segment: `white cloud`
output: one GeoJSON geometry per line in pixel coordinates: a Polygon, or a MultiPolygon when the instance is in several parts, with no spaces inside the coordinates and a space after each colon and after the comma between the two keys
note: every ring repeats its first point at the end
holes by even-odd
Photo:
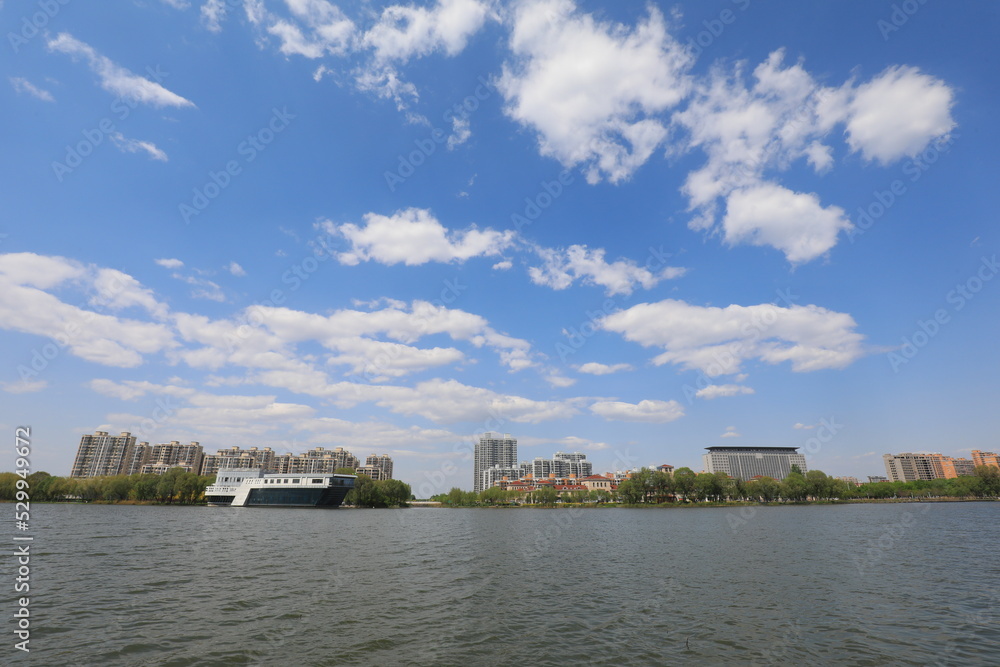
{"type": "Polygon", "coordinates": [[[481,230],[473,226],[461,231],[449,231],[426,209],[408,208],[387,216],[371,213],[365,214],[363,226],[350,223],[338,225],[325,221],[322,226],[328,233],[343,236],[351,245],[351,249],[337,256],[342,264],[355,265],[362,261],[374,261],[388,265],[401,263],[412,266],[432,262],[463,262],[473,257],[499,255],[514,242],[513,231],[500,232],[488,228],[481,230]]]}
{"type": "Polygon", "coordinates": [[[82,57],[87,60],[90,68],[99,78],[101,86],[105,90],[121,97],[156,107],[195,107],[192,102],[166,89],[158,83],[137,75],[116,64],[106,57],[99,54],[91,47],[64,32],[49,40],[47,46],[49,50],[63,53],[75,57],[82,57]]]}
{"type": "Polygon", "coordinates": [[[848,116],[846,124],[847,141],[853,151],[860,151],[866,159],[888,164],[905,156],[913,157],[925,148],[932,139],[946,135],[956,126],[951,116],[951,108],[954,102],[953,92],[943,81],[922,73],[916,67],[889,67],[875,78],[857,87],[847,108],[848,116]]]}
{"type": "Polygon", "coordinates": [[[121,132],[115,132],[110,135],[113,144],[122,152],[133,153],[144,152],[148,154],[152,159],[165,162],[169,160],[166,153],[160,149],[153,143],[124,137],[121,132]]]}
{"type": "Polygon", "coordinates": [[[722,222],[726,241],[732,244],[746,243],[757,246],[771,246],[782,251],[790,263],[799,263],[809,261],[825,253],[836,244],[839,232],[850,230],[852,226],[843,209],[835,206],[824,208],[815,194],[796,193],[781,186],[770,183],[761,184],[732,192],[727,199],[726,213],[722,222]]]}
{"type": "Polygon", "coordinates": [[[932,140],[948,133],[955,126],[950,114],[954,94],[945,83],[911,68],[890,67],[870,82],[857,86],[851,81],[838,88],[822,86],[798,63],[786,67],[783,50],[777,50],[753,70],[753,85],[746,84],[743,63],[738,63],[731,73],[718,66],[698,84],[687,108],[673,115],[673,126],[687,134],[670,152],[677,155],[700,148],[708,157],[705,165],[689,174],[682,189],[694,215],[688,226],[694,229],[713,230],[718,224],[720,203],[727,204],[722,224],[727,242],[776,246],[793,263],[809,261],[824,254],[837,243],[839,233],[851,227],[841,207],[823,207],[815,194],[794,192],[772,181],[797,161],[804,160],[819,174],[833,167],[833,148],[824,142],[838,124],[845,124],[848,147],[884,164],[922,150],[932,140]]]}
{"type": "Polygon", "coordinates": [[[670,422],[680,418],[685,414],[682,406],[675,400],[668,401],[656,400],[643,400],[636,404],[614,401],[600,401],[592,404],[589,409],[596,414],[610,421],[662,423],[670,422]]]}
{"type": "Polygon", "coordinates": [[[684,73],[692,61],[686,51],[669,35],[661,12],[650,4],[648,17],[633,28],[596,21],[592,15],[579,13],[573,0],[536,0],[518,3],[513,10],[510,46],[514,59],[505,64],[498,85],[507,102],[506,113],[514,120],[538,132],[541,154],[554,157],[566,166],[582,164],[591,183],[606,178],[614,183],[628,178],[664,140],[668,131],[655,115],[678,104],[688,92],[689,83],[684,73]]]}
{"type": "Polygon", "coordinates": [[[50,92],[37,87],[27,80],[20,77],[10,77],[9,79],[15,91],[19,93],[26,93],[40,100],[54,103],[55,99],[50,92]]]}
{"type": "Polygon", "coordinates": [[[562,388],[570,387],[576,383],[575,379],[566,377],[556,372],[546,376],[546,380],[551,386],[562,388]]]}
{"type": "Polygon", "coordinates": [[[512,268],[513,264],[511,260],[503,260],[505,261],[498,262],[493,265],[491,269],[498,270],[508,270],[512,268]]]}
{"type": "Polygon", "coordinates": [[[731,305],[724,308],[695,306],[678,300],[665,300],[657,303],[643,303],[607,316],[598,324],[601,328],[621,334],[626,339],[650,347],[662,347],[665,351],[653,360],[657,365],[676,364],[686,369],[701,370],[711,377],[740,373],[744,361],[756,359],[772,365],[789,361],[796,372],[843,368],[863,356],[863,336],[855,332],[856,324],[851,315],[831,311],[814,305],[781,307],[770,304],[747,306],[731,305]]]}
{"type": "Polygon", "coordinates": [[[648,290],[664,279],[682,276],[685,270],[673,267],[669,267],[656,274],[630,260],[623,259],[608,263],[605,259],[605,250],[600,248],[590,250],[584,245],[572,245],[565,249],[548,249],[535,246],[534,250],[544,260],[543,267],[529,267],[529,276],[534,283],[560,290],[567,288],[577,279],[585,284],[603,286],[608,295],[631,294],[637,284],[648,290]]]}
{"type": "Polygon", "coordinates": [[[721,397],[729,397],[738,395],[755,394],[754,390],[750,387],[734,384],[727,384],[723,385],[709,385],[697,391],[695,396],[709,400],[721,397]]]}
{"type": "Polygon", "coordinates": [[[221,25],[227,14],[227,5],[226,0],[206,0],[200,9],[201,22],[209,32],[220,32],[222,28],[221,25]]]}
{"type": "MultiPolygon", "coordinates": [[[[115,317],[68,304],[45,291],[72,281],[103,293],[111,285],[103,283],[113,277],[106,270],[100,271],[61,257],[48,257],[27,253],[0,255],[0,327],[53,339],[58,347],[88,361],[111,366],[133,367],[143,363],[143,355],[164,351],[176,346],[171,330],[162,325],[115,317]]],[[[106,306],[113,309],[133,305],[142,305],[158,311],[159,307],[131,277],[115,272],[127,279],[119,291],[112,291],[105,301],[106,306]]]]}
{"type": "Polygon", "coordinates": [[[16,394],[40,392],[49,386],[47,381],[38,379],[30,379],[26,378],[15,382],[0,382],[0,389],[8,393],[16,394]]]}
{"type": "Polygon", "coordinates": [[[184,265],[182,261],[178,259],[172,258],[163,258],[154,260],[156,264],[162,267],[170,269],[174,269],[183,267],[184,265]]]}
{"type": "Polygon", "coordinates": [[[285,0],[295,20],[291,21],[271,16],[272,22],[266,30],[281,40],[280,51],[286,55],[299,55],[312,59],[318,58],[328,54],[343,55],[349,51],[356,36],[356,26],[338,7],[325,0],[285,0]]]}
{"type": "Polygon", "coordinates": [[[589,362],[576,367],[579,372],[595,375],[606,375],[618,372],[634,370],[630,364],[624,363],[609,365],[596,362],[589,362]]]}
{"type": "Polygon", "coordinates": [[[725,432],[720,435],[721,438],[732,438],[741,437],[741,434],[737,430],[735,426],[730,426],[726,428],[725,432]]]}
{"type": "Polygon", "coordinates": [[[234,276],[241,277],[247,276],[246,272],[241,265],[234,261],[231,261],[229,265],[225,268],[234,276]]]}
{"type": "Polygon", "coordinates": [[[375,60],[382,63],[392,61],[405,62],[415,56],[425,56],[436,51],[442,51],[452,57],[464,49],[469,38],[483,26],[488,12],[488,3],[477,0],[438,0],[433,7],[425,7],[394,5],[385,8],[376,24],[363,37],[364,44],[373,50],[375,60]]]}

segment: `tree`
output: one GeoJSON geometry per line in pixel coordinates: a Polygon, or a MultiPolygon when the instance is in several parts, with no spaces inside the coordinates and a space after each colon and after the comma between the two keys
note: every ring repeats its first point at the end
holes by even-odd
{"type": "Polygon", "coordinates": [[[643,502],[645,495],[645,489],[635,479],[627,478],[620,481],[617,490],[617,494],[620,502],[627,505],[635,505],[643,502]]]}
{"type": "Polygon", "coordinates": [[[559,500],[559,493],[551,486],[546,485],[539,488],[533,493],[535,504],[553,505],[559,500]]]}
{"type": "Polygon", "coordinates": [[[809,485],[806,479],[801,473],[797,471],[798,466],[793,466],[793,471],[782,481],[780,490],[781,496],[789,500],[796,501],[802,501],[806,499],[809,494],[809,485]]]}
{"type": "Polygon", "coordinates": [[[412,495],[410,486],[399,480],[391,479],[386,480],[381,480],[376,483],[380,490],[388,505],[393,507],[402,506],[406,506],[412,495]]]}
{"type": "Polygon", "coordinates": [[[682,496],[687,500],[693,495],[696,475],[689,467],[681,467],[675,471],[673,476],[675,492],[682,496]]]}

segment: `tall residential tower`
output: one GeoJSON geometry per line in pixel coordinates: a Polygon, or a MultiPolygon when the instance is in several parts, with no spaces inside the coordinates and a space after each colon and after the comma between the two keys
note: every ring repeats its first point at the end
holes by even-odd
{"type": "Polygon", "coordinates": [[[484,489],[483,472],[488,469],[493,468],[510,469],[512,478],[518,478],[520,471],[517,465],[517,440],[508,434],[501,435],[493,432],[486,432],[480,438],[475,447],[474,462],[474,490],[477,494],[484,489]]]}

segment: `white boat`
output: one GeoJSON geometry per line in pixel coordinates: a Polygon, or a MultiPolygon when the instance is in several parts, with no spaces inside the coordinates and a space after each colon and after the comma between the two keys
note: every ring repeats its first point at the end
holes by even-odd
{"type": "Polygon", "coordinates": [[[205,495],[207,504],[217,506],[252,507],[314,507],[335,508],[341,505],[346,495],[354,486],[356,476],[350,475],[325,473],[283,474],[265,473],[260,469],[244,470],[223,469],[218,471],[215,482],[206,488],[205,495]]]}

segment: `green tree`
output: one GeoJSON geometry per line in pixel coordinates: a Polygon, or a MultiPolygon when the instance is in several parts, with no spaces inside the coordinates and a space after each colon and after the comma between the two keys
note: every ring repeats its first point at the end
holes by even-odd
{"type": "Polygon", "coordinates": [[[695,473],[689,467],[683,467],[676,469],[673,476],[675,492],[687,500],[693,497],[696,477],[695,473]]]}
{"type": "Polygon", "coordinates": [[[545,485],[537,488],[533,495],[535,504],[553,505],[559,500],[559,493],[551,486],[545,485]]]}
{"type": "Polygon", "coordinates": [[[616,492],[619,500],[622,504],[629,505],[635,505],[643,502],[645,495],[645,489],[635,479],[627,478],[620,481],[616,492]]]}

